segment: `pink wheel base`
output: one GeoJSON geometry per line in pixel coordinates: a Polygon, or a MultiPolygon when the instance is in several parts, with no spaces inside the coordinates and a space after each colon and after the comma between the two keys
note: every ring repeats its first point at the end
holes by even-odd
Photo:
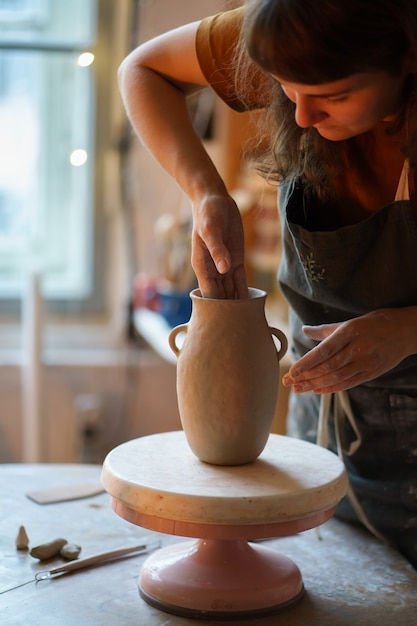
{"type": "Polygon", "coordinates": [[[278,435],[270,435],[267,445],[257,461],[241,466],[217,466],[204,463],[196,458],[189,448],[183,431],[151,435],[122,444],[107,454],[102,471],[102,484],[111,496],[112,507],[118,515],[131,523],[161,533],[184,537],[189,540],[162,548],[149,556],[143,564],[138,583],[141,597],[148,603],[165,612],[191,618],[220,620],[258,617],[283,610],[301,599],[303,592],[303,581],[299,569],[291,559],[266,546],[253,541],[290,535],[319,526],[333,515],[337,504],[347,492],[347,477],[343,463],[336,455],[314,444],[278,435]]]}
{"type": "Polygon", "coordinates": [[[303,582],[299,569],[292,560],[272,549],[240,539],[234,540],[210,540],[201,539],[172,545],[157,551],[146,560],[142,568],[139,579],[139,593],[145,601],[161,610],[181,616],[205,619],[230,619],[260,616],[279,611],[299,601],[303,594],[303,582]]]}

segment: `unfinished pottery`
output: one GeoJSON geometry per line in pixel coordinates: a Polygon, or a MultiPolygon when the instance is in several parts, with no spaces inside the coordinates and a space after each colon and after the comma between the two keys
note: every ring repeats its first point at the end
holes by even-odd
{"type": "Polygon", "coordinates": [[[192,451],[200,460],[217,465],[238,465],[248,463],[256,459],[265,447],[273,422],[277,398],[279,378],[279,362],[287,350],[287,340],[282,331],[268,326],[265,314],[266,291],[250,288],[248,298],[228,300],[203,298],[198,288],[191,292],[192,312],[190,321],[173,329],[170,334],[169,341],[171,348],[178,357],[177,370],[177,392],[180,417],[187,441],[192,451]],[[182,332],[186,334],[182,347],[177,346],[177,337],[182,332]],[[281,348],[277,351],[272,335],[278,338],[281,348]]]}

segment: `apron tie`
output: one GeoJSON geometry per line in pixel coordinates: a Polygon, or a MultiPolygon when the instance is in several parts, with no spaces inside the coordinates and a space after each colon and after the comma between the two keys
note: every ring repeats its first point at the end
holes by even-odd
{"type": "Polygon", "coordinates": [[[408,159],[406,159],[403,166],[401,174],[394,201],[410,201],[409,184],[409,163],[408,159]]]}
{"type": "MultiPolygon", "coordinates": [[[[362,437],[354,416],[351,406],[349,397],[347,391],[343,391],[330,394],[322,394],[320,404],[317,440],[317,444],[328,449],[329,441],[328,426],[332,399],[334,402],[334,417],[337,452],[340,459],[344,462],[346,457],[351,456],[357,451],[362,443],[362,437]],[[356,438],[347,446],[344,435],[344,420],[347,419],[355,434],[356,438]]],[[[347,492],[347,496],[358,518],[365,527],[375,536],[384,543],[388,544],[390,542],[375,527],[369,520],[364,510],[353,489],[349,479],[347,492]]]]}

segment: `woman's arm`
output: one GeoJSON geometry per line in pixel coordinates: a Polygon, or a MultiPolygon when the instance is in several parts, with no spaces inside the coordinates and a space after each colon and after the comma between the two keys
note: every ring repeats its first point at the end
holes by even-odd
{"type": "Polygon", "coordinates": [[[243,230],[238,208],[228,193],[220,176],[193,127],[186,101],[188,96],[206,87],[207,82],[199,66],[195,48],[195,40],[199,22],[195,22],[162,35],[143,44],[133,51],[122,63],[119,70],[119,81],[121,93],[128,116],[139,138],[160,164],[175,180],[191,201],[194,221],[192,263],[203,295],[211,297],[245,297],[247,293],[243,259],[244,255],[243,230]]]}
{"type": "Polygon", "coordinates": [[[407,357],[417,353],[417,306],[399,308],[380,309],[354,319],[339,323],[304,327],[304,334],[320,343],[293,365],[283,379],[285,385],[292,385],[295,392],[312,391],[316,393],[328,393],[344,390],[371,380],[389,371],[407,357]]]}

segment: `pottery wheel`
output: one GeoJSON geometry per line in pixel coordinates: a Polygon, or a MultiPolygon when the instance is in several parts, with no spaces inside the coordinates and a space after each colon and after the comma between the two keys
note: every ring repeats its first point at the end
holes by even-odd
{"type": "Polygon", "coordinates": [[[296,565],[289,558],[269,548],[248,541],[294,534],[322,524],[333,515],[337,504],[347,492],[347,478],[343,464],[337,456],[321,447],[300,440],[278,435],[271,435],[263,452],[255,462],[240,466],[215,466],[199,461],[190,450],[182,430],[148,436],[127,442],[113,449],[105,459],[102,472],[102,485],[111,496],[114,511],[130,522],[159,532],[200,539],[176,544],[157,551],[144,562],[139,579],[139,590],[144,600],[163,610],[188,617],[217,618],[231,618],[261,615],[284,608],[301,598],[303,588],[302,577],[296,565]]]}

